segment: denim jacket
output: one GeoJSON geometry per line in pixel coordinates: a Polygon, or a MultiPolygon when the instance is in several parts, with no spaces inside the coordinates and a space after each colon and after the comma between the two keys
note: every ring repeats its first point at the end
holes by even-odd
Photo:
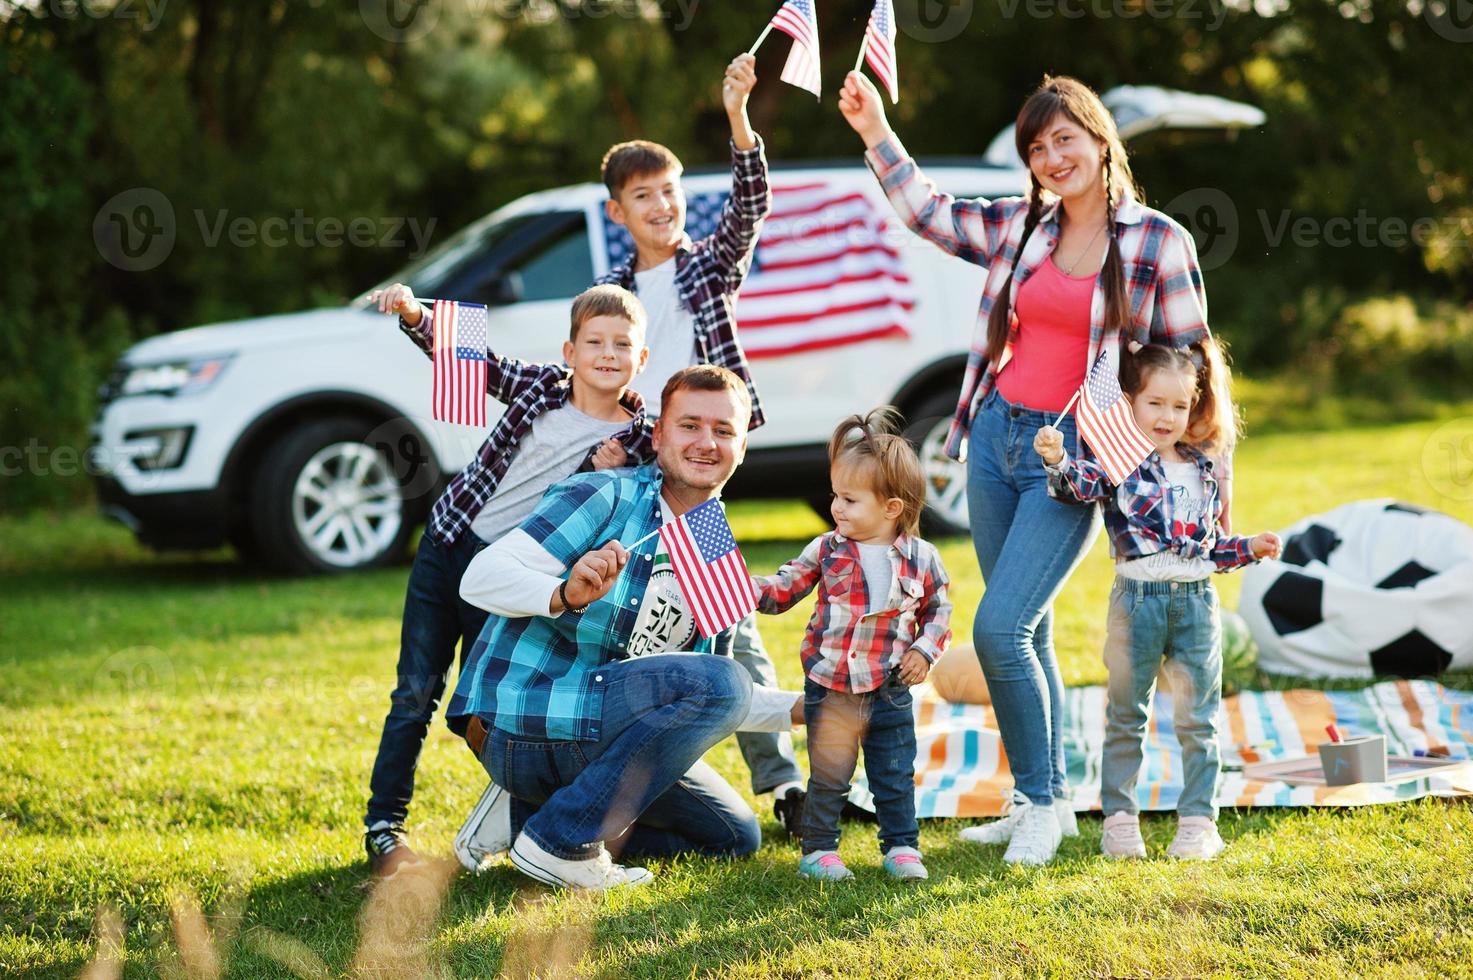
{"type": "Polygon", "coordinates": [[[1103,519],[1111,540],[1113,556],[1119,560],[1133,559],[1171,550],[1188,559],[1200,558],[1211,561],[1221,573],[1256,562],[1248,537],[1221,534],[1221,506],[1213,461],[1193,447],[1179,443],[1176,448],[1191,462],[1196,463],[1203,487],[1205,512],[1212,515],[1212,520],[1201,525],[1183,522],[1173,512],[1173,502],[1166,490],[1169,485],[1160,455],[1153,451],[1136,471],[1127,476],[1118,487],[1110,483],[1102,467],[1095,460],[1066,456],[1056,464],[1045,464],[1051,497],[1069,503],[1103,502],[1103,519]]]}

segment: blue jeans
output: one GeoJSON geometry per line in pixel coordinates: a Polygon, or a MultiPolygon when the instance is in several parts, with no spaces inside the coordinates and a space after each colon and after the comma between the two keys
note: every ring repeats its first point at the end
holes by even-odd
{"type": "Polygon", "coordinates": [[[1111,593],[1105,655],[1108,671],[1106,735],[1102,763],[1102,810],[1107,816],[1118,812],[1139,813],[1136,790],[1151,702],[1163,661],[1170,686],[1175,731],[1182,750],[1183,789],[1177,805],[1178,815],[1216,818],[1215,791],[1220,765],[1217,724],[1222,676],[1219,600],[1209,578],[1194,582],[1139,582],[1118,578],[1111,593]]]}
{"type": "Polygon", "coordinates": [[[805,679],[804,710],[811,773],[802,824],[802,853],[838,849],[839,817],[848,796],[859,753],[863,747],[866,774],[875,802],[881,853],[898,846],[918,847],[918,829],[915,805],[915,759],[917,751],[911,689],[892,674],[878,690],[859,694],[835,691],[805,679]]]}
{"type": "Polygon", "coordinates": [[[456,644],[459,640],[462,661],[480,633],[489,613],[461,600],[458,587],[468,564],[485,543],[467,531],[454,546],[446,546],[426,534],[420,542],[409,578],[402,623],[397,676],[370,781],[371,794],[365,818],[366,827],[382,821],[403,824],[414,789],[415,770],[426,734],[445,690],[450,670],[456,661],[456,644]]]}
{"type": "Polygon", "coordinates": [[[752,684],[747,671],[730,658],[709,654],[677,653],[645,656],[596,668],[604,689],[599,740],[586,742],[518,737],[493,727],[483,745],[480,761],[490,778],[512,795],[512,831],[527,833],[540,847],[561,858],[576,860],[593,856],[601,842],[615,855],[661,857],[690,853],[718,856],[742,856],[756,852],[761,838],[758,820],[737,792],[700,759],[707,750],[734,731],[748,711],[752,684]]]}
{"type": "MultiPolygon", "coordinates": [[[[1034,804],[1049,804],[1055,795],[1067,795],[1067,771],[1062,742],[1063,687],[1052,638],[1052,604],[1070,574],[1088,551],[1100,527],[1097,506],[1064,504],[1049,497],[1044,464],[1031,445],[1038,429],[1054,422],[1054,415],[1008,404],[995,390],[986,397],[973,420],[969,437],[968,500],[972,538],[986,588],[973,625],[974,643],[989,689],[1015,786],[1034,804]]],[[[1068,450],[1076,453],[1079,444],[1072,414],[1059,425],[1068,450]]]]}

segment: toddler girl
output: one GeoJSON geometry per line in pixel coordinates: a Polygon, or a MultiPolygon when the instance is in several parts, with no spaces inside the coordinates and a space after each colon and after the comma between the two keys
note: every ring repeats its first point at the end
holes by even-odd
{"type": "Polygon", "coordinates": [[[900,880],[928,877],[919,852],[914,787],[916,744],[910,686],[922,682],[949,639],[948,579],[935,547],[916,536],[924,495],[924,479],[916,452],[895,430],[895,415],[883,409],[844,420],[834,433],[829,448],[835,530],[813,540],[798,557],[770,576],[754,578],[763,614],[784,612],[817,588],[819,598],[800,650],[806,675],[804,708],[811,776],[802,821],[800,875],[831,881],[853,877],[837,853],[840,816],[862,746],[869,785],[874,797],[884,869],[900,880]]]}

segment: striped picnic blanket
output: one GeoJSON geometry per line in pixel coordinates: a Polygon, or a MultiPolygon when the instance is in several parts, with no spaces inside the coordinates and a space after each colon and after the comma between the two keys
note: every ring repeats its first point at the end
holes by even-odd
{"type": "MultiPolygon", "coordinates": [[[[1243,764],[1307,755],[1328,738],[1324,728],[1332,722],[1347,734],[1385,734],[1390,755],[1405,755],[1439,745],[1466,759],[1473,750],[1473,692],[1450,691],[1431,681],[1388,681],[1355,691],[1294,690],[1279,692],[1246,692],[1224,699],[1218,728],[1224,772],[1217,789],[1220,806],[1305,806],[1386,803],[1429,795],[1449,796],[1473,794],[1473,765],[1451,774],[1392,784],[1363,784],[1347,787],[1298,786],[1245,779],[1243,764]]],[[[1013,784],[990,705],[950,704],[926,687],[916,690],[918,817],[978,817],[1000,815],[1013,784]]],[[[1098,686],[1067,689],[1065,746],[1076,812],[1100,808],[1100,771],[1105,725],[1105,688],[1098,686]]],[[[1173,727],[1171,693],[1157,690],[1138,790],[1142,810],[1174,810],[1181,788],[1181,754],[1173,727]]],[[[855,802],[869,796],[857,779],[855,802]]]]}

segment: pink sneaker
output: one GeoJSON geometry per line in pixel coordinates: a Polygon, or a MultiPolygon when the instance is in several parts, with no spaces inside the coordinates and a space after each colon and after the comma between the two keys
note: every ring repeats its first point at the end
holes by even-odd
{"type": "Polygon", "coordinates": [[[1214,821],[1210,817],[1180,817],[1176,834],[1167,851],[1168,856],[1183,860],[1207,860],[1215,857],[1225,849],[1225,844],[1219,834],[1214,821]]]}
{"type": "Polygon", "coordinates": [[[815,851],[804,855],[801,859],[798,868],[799,875],[820,880],[835,881],[852,878],[853,874],[835,851],[815,851]]]}
{"type": "Polygon", "coordinates": [[[1118,812],[1105,818],[1101,842],[1101,851],[1105,856],[1116,859],[1142,859],[1148,856],[1141,833],[1138,815],[1125,812],[1118,812]]]}

